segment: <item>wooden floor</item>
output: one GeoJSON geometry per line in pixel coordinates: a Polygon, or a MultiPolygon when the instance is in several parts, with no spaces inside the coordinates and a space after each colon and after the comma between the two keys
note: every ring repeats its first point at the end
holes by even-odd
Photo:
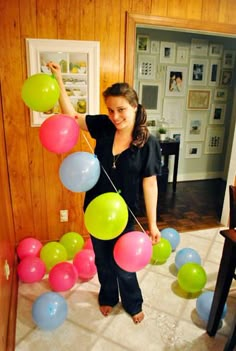
{"type": "MultiPolygon", "coordinates": [[[[167,186],[167,191],[160,191],[159,193],[157,217],[158,226],[160,230],[167,227],[174,228],[180,232],[211,228],[220,226],[220,220],[224,197],[225,187],[225,182],[219,179],[212,180],[191,181],[185,182],[178,182],[176,192],[173,192],[171,182],[167,186]]],[[[140,210],[138,214],[137,219],[144,229],[147,229],[147,222],[144,209],[143,201],[141,198],[140,205],[140,210]]]]}

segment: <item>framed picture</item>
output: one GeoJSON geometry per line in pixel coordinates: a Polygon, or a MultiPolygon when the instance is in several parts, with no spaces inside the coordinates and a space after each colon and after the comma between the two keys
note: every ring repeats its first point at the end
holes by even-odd
{"type": "Polygon", "coordinates": [[[185,158],[200,158],[202,153],[202,144],[200,143],[187,143],[186,145],[185,154],[185,158]]]}
{"type": "Polygon", "coordinates": [[[235,51],[233,50],[224,50],[223,57],[223,61],[222,66],[225,68],[234,68],[235,58],[235,51]]]}
{"type": "Polygon", "coordinates": [[[169,124],[169,128],[180,128],[182,127],[182,123],[184,112],[184,99],[182,98],[165,98],[163,104],[163,110],[162,114],[165,119],[169,124]]]}
{"type": "MultiPolygon", "coordinates": [[[[28,76],[38,73],[51,74],[46,64],[50,61],[54,61],[60,65],[62,73],[62,79],[71,102],[74,106],[76,111],[83,113],[95,114],[99,113],[99,105],[100,99],[99,92],[100,88],[99,84],[100,70],[99,60],[100,54],[100,43],[96,41],[59,40],[53,39],[26,39],[27,61],[28,76]]],[[[46,118],[53,114],[60,113],[59,103],[58,103],[48,111],[42,112],[31,111],[31,126],[36,127],[40,126],[46,118]]]]}
{"type": "Polygon", "coordinates": [[[137,35],[137,52],[142,53],[149,53],[150,49],[150,41],[149,36],[145,35],[137,35]]]}
{"type": "Polygon", "coordinates": [[[209,56],[217,58],[221,58],[223,53],[223,45],[221,44],[211,43],[209,46],[209,56]]]}
{"type": "Polygon", "coordinates": [[[208,60],[206,59],[191,59],[190,61],[189,84],[192,85],[206,85],[207,81],[208,65],[208,60]]]}
{"type": "Polygon", "coordinates": [[[204,149],[205,154],[218,154],[222,153],[223,148],[224,134],[224,128],[222,127],[209,127],[207,128],[205,146],[205,151],[204,149]]]}
{"type": "Polygon", "coordinates": [[[221,86],[225,86],[228,87],[232,85],[233,75],[233,70],[229,69],[222,69],[221,76],[220,84],[221,86]]]}
{"type": "Polygon", "coordinates": [[[187,108],[190,110],[208,110],[209,108],[211,93],[211,91],[207,89],[199,89],[191,90],[191,88],[188,92],[187,103],[187,108]]]}
{"type": "Polygon", "coordinates": [[[227,88],[217,88],[216,90],[215,88],[214,100],[219,101],[226,101],[227,99],[228,92],[227,88]]]}
{"type": "Polygon", "coordinates": [[[167,66],[166,77],[166,88],[165,95],[168,96],[184,96],[185,94],[186,89],[187,71],[187,67],[173,66],[167,66]]]}
{"type": "Polygon", "coordinates": [[[175,63],[176,51],[176,43],[172,42],[161,42],[160,49],[160,62],[163,63],[171,63],[171,64],[175,63]]]}
{"type": "Polygon", "coordinates": [[[208,54],[208,41],[204,39],[199,39],[193,38],[191,42],[191,51],[190,51],[192,56],[207,56],[208,54]]]}
{"type": "Polygon", "coordinates": [[[141,80],[139,88],[139,96],[141,103],[145,108],[147,112],[154,113],[158,113],[160,110],[160,102],[161,98],[160,89],[160,84],[159,84],[155,82],[142,82],[141,80]]]}
{"type": "Polygon", "coordinates": [[[138,55],[138,78],[141,79],[155,79],[156,73],[156,58],[155,56],[147,55],[138,55]]]}
{"type": "Polygon", "coordinates": [[[208,85],[214,86],[218,86],[219,85],[220,75],[220,71],[221,61],[216,59],[210,61],[210,67],[209,74],[208,85]]]}
{"type": "Polygon", "coordinates": [[[151,54],[158,54],[160,51],[160,42],[158,41],[151,41],[151,54]]]}
{"type": "Polygon", "coordinates": [[[184,139],[184,130],[182,129],[171,129],[170,128],[169,133],[170,138],[175,140],[180,143],[180,148],[182,148],[184,139]]]}
{"type": "Polygon", "coordinates": [[[176,59],[176,63],[181,64],[187,64],[189,59],[189,47],[185,46],[178,46],[177,48],[176,59]]]}
{"type": "Polygon", "coordinates": [[[209,123],[212,124],[223,124],[225,119],[226,108],[226,104],[212,104],[211,112],[210,115],[210,119],[209,123]]]}
{"type": "Polygon", "coordinates": [[[187,118],[187,122],[185,138],[186,141],[203,141],[205,137],[205,133],[207,118],[207,113],[205,112],[200,113],[196,111],[192,111],[194,112],[188,112],[187,118]]]}

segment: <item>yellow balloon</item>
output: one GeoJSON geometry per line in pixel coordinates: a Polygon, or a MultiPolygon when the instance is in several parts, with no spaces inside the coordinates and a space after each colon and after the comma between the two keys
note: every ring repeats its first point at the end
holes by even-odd
{"type": "Polygon", "coordinates": [[[61,243],[52,241],[45,244],[42,248],[40,252],[40,257],[45,264],[48,272],[54,265],[55,265],[60,262],[66,261],[67,259],[67,252],[65,248],[61,243]]]}
{"type": "Polygon", "coordinates": [[[109,192],[101,195],[92,200],[86,209],[85,214],[85,225],[90,234],[97,238],[104,240],[109,240],[114,238],[121,234],[125,228],[127,224],[128,220],[128,208],[125,201],[118,193],[113,192],[109,192]]]}

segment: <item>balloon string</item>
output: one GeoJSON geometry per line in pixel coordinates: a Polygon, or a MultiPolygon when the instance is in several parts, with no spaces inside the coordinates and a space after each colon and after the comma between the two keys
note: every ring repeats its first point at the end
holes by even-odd
{"type": "MultiPolygon", "coordinates": [[[[102,169],[105,174],[110,182],[112,186],[117,193],[119,193],[119,192],[112,181],[110,177],[101,163],[100,164],[102,169]]],[[[129,211],[133,217],[136,222],[144,233],[146,233],[146,232],[139,221],[138,220],[132,211],[129,207],[127,204],[127,206],[129,211]]],[[[94,151],[92,147],[84,133],[82,131],[82,135],[86,142],[89,148],[94,155],[94,151]]]]}

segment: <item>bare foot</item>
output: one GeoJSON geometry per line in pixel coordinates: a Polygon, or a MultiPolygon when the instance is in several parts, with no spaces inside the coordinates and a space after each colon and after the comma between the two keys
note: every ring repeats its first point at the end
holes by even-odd
{"type": "Polygon", "coordinates": [[[133,322],[136,324],[140,323],[144,318],[144,314],[142,311],[140,312],[139,313],[134,315],[133,317],[132,315],[133,322]]]}
{"type": "Polygon", "coordinates": [[[105,317],[109,315],[110,314],[112,310],[112,306],[102,305],[99,307],[101,312],[105,317]]]}

